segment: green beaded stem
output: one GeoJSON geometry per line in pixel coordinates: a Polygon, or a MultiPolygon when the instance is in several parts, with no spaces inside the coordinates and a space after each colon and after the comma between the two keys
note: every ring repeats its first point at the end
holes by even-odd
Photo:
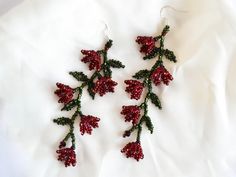
{"type": "Polygon", "coordinates": [[[127,131],[131,133],[135,130],[137,130],[137,136],[136,141],[140,143],[140,138],[142,130],[142,126],[144,122],[151,134],[153,131],[154,127],[150,118],[148,115],[148,105],[149,99],[157,108],[162,109],[161,101],[155,93],[153,93],[152,86],[151,76],[152,74],[158,67],[163,65],[163,57],[173,62],[177,62],[174,52],[164,48],[165,35],[169,32],[169,25],[165,26],[161,34],[161,35],[154,37],[154,40],[160,44],[159,47],[155,47],[153,51],[147,55],[142,58],[145,60],[154,58],[158,56],[157,60],[150,70],[145,69],[143,70],[138,71],[133,77],[133,78],[138,79],[143,79],[143,84],[147,91],[146,96],[145,94],[144,100],[139,106],[139,108],[143,110],[143,114],[138,123],[134,125],[128,130],[127,131]]]}
{"type": "Polygon", "coordinates": [[[81,108],[81,99],[83,91],[83,90],[87,85],[87,90],[92,99],[96,98],[95,97],[95,94],[93,90],[95,84],[94,83],[95,79],[100,78],[103,76],[110,77],[112,76],[112,72],[111,68],[123,68],[125,67],[120,61],[112,59],[108,59],[107,53],[108,49],[112,46],[112,40],[107,40],[109,41],[105,44],[104,49],[97,51],[102,56],[103,60],[103,62],[99,71],[94,71],[94,72],[90,78],[82,72],[74,71],[68,73],[72,76],[78,81],[83,83],[80,86],[73,89],[74,93],[77,93],[77,98],[74,99],[68,103],[64,105],[64,107],[60,110],[63,111],[70,111],[70,110],[75,108],[75,111],[71,118],[64,117],[60,117],[55,119],[53,119],[53,122],[57,124],[62,126],[67,125],[69,126],[69,131],[66,135],[62,141],[66,143],[70,137],[71,139],[72,148],[75,149],[75,144],[74,125],[75,121],[78,116],[83,116],[83,114],[81,108]]]}

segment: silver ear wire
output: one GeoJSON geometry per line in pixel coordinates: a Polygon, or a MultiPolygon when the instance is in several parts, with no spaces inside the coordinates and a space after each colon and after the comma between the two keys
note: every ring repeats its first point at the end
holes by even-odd
{"type": "Polygon", "coordinates": [[[163,11],[166,7],[167,9],[167,6],[163,6],[160,11],[160,16],[163,20],[165,25],[169,25],[167,17],[163,16],[163,11]]]}
{"type": "Polygon", "coordinates": [[[183,13],[187,13],[189,11],[184,10],[180,10],[176,9],[173,7],[169,5],[167,5],[163,6],[160,10],[160,17],[164,19],[164,23],[167,25],[169,25],[168,18],[164,16],[163,17],[163,12],[164,10],[169,8],[170,9],[174,11],[183,13]]]}
{"type": "Polygon", "coordinates": [[[104,21],[101,22],[105,25],[104,34],[106,37],[108,41],[110,39],[109,34],[109,28],[106,22],[104,21]]]}

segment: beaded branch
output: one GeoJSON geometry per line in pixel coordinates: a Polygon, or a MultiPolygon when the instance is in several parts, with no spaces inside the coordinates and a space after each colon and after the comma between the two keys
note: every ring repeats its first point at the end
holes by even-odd
{"type": "Polygon", "coordinates": [[[138,161],[144,158],[144,156],[140,141],[140,136],[142,131],[142,127],[144,122],[150,133],[153,133],[153,129],[154,127],[150,117],[148,115],[148,102],[151,101],[154,105],[160,109],[162,109],[161,101],[156,94],[152,91],[152,85],[158,86],[162,83],[168,85],[171,80],[173,80],[172,76],[163,65],[163,57],[173,62],[177,62],[176,58],[173,52],[169,50],[164,48],[164,43],[165,37],[169,30],[169,26],[165,26],[161,34],[161,35],[155,37],[143,36],[137,36],[136,42],[141,45],[140,52],[144,54],[143,60],[148,60],[157,57],[157,60],[153,66],[149,70],[147,69],[141,70],[134,74],[133,79],[124,81],[127,86],[125,91],[129,93],[131,99],[139,100],[141,98],[143,90],[146,89],[146,94],[143,102],[139,105],[135,105],[123,106],[121,113],[123,115],[126,122],[132,122],[132,127],[124,132],[123,137],[128,137],[135,131],[137,131],[137,136],[136,141],[128,143],[121,151],[128,158],[132,157],[138,161]],[[157,42],[160,44],[156,47],[157,42]],[[142,82],[138,81],[142,79],[142,82]]]}
{"type": "Polygon", "coordinates": [[[62,111],[69,111],[73,108],[75,110],[74,114],[70,117],[60,117],[53,120],[56,124],[69,127],[69,131],[65,137],[60,141],[59,148],[56,152],[58,153],[58,160],[64,162],[64,166],[75,166],[76,164],[75,141],[74,126],[76,118],[80,118],[80,124],[79,124],[81,135],[87,134],[91,134],[93,129],[98,127],[98,123],[100,120],[100,118],[90,115],[83,115],[81,108],[81,97],[84,89],[87,87],[87,91],[93,100],[95,97],[96,93],[102,96],[109,92],[114,92],[114,87],[118,84],[112,80],[112,72],[111,68],[123,68],[125,67],[120,61],[112,59],[108,59],[107,54],[108,50],[112,45],[112,40],[109,40],[105,45],[104,49],[96,51],[92,50],[82,50],[81,52],[84,56],[81,61],[89,64],[89,70],[95,70],[90,78],[82,72],[73,71],[68,73],[78,81],[83,83],[75,88],[71,88],[70,86],[59,83],[56,84],[58,88],[55,93],[59,98],[58,102],[64,104],[62,111]],[[70,138],[71,140],[71,145],[72,146],[68,147],[67,143],[70,138]]]}

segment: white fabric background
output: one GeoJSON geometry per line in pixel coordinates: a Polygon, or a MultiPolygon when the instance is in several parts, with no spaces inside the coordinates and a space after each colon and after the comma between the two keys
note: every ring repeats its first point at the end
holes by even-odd
{"type": "Polygon", "coordinates": [[[0,145],[0,177],[7,177],[134,177],[236,177],[236,171],[236,108],[236,34],[236,4],[234,0],[171,0],[167,1],[151,0],[21,0],[0,0],[0,7],[0,145]],[[104,21],[109,27],[108,36],[114,40],[114,45],[110,51],[109,56],[122,61],[127,67],[123,70],[114,70],[114,78],[119,84],[116,88],[116,93],[106,95],[93,101],[84,93],[82,104],[84,112],[101,117],[100,128],[95,130],[91,136],[81,136],[77,128],[77,166],[73,168],[64,168],[62,163],[57,161],[55,151],[61,138],[66,134],[66,129],[51,122],[54,117],[68,114],[60,112],[61,105],[57,104],[57,98],[53,93],[56,82],[62,82],[67,84],[76,85],[76,81],[67,74],[72,70],[80,70],[89,73],[86,65],[80,62],[80,49],[99,49],[106,41],[104,21]],[[123,139],[122,132],[131,125],[125,123],[119,113],[121,106],[137,102],[129,99],[124,90],[123,80],[131,77],[134,72],[141,68],[151,67],[154,61],[142,61],[135,39],[137,35],[151,35],[158,34],[165,25],[159,14],[161,8],[166,4],[180,10],[187,10],[189,13],[181,13],[166,9],[163,15],[167,16],[171,30],[166,39],[166,46],[176,52],[178,64],[166,62],[166,66],[173,73],[174,79],[170,86],[156,89],[162,101],[164,109],[160,111],[150,104],[150,115],[155,126],[155,130],[152,135],[145,129],[141,137],[145,158],[138,163],[132,159],[127,159],[120,153],[120,149],[135,137],[123,139]]]}

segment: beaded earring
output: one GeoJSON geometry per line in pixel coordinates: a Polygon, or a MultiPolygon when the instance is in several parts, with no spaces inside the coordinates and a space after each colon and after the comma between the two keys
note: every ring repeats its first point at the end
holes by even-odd
{"type": "Polygon", "coordinates": [[[140,139],[143,124],[145,124],[150,133],[154,133],[153,132],[154,127],[150,117],[148,115],[148,102],[151,101],[157,108],[162,109],[161,101],[158,97],[153,91],[152,87],[153,85],[158,86],[161,84],[169,85],[170,81],[172,81],[173,77],[165,67],[163,61],[163,57],[173,62],[177,62],[176,57],[172,51],[164,48],[164,42],[166,34],[169,32],[169,27],[167,24],[162,31],[161,34],[155,37],[147,36],[137,36],[136,42],[141,45],[140,52],[144,54],[143,60],[149,60],[157,57],[155,64],[149,69],[144,69],[139,71],[133,75],[133,79],[123,81],[127,86],[125,91],[130,94],[131,99],[139,100],[141,97],[144,90],[145,90],[145,95],[142,103],[138,105],[133,105],[123,106],[121,113],[124,116],[125,122],[132,122],[132,127],[124,132],[123,137],[128,137],[135,131],[137,131],[136,141],[131,142],[125,145],[121,151],[121,152],[125,154],[127,158],[133,158],[138,161],[144,158],[143,150],[142,149],[140,139]],[[156,43],[159,43],[158,48],[156,43]]]}
{"type": "Polygon", "coordinates": [[[81,99],[83,91],[87,88],[87,90],[92,99],[94,99],[96,94],[102,96],[109,92],[114,92],[114,89],[117,84],[118,83],[112,80],[112,68],[123,68],[125,67],[120,61],[112,59],[108,59],[107,52],[111,48],[112,44],[112,40],[108,40],[103,49],[95,51],[96,50],[81,50],[81,53],[85,56],[80,60],[85,63],[88,63],[88,67],[91,72],[93,69],[93,74],[89,78],[85,73],[78,71],[73,71],[68,73],[82,84],[77,87],[73,88],[67,85],[60,83],[55,84],[59,88],[54,92],[59,98],[58,102],[64,104],[61,111],[69,111],[73,109],[75,110],[71,117],[60,117],[52,120],[55,123],[64,126],[68,126],[69,131],[59,144],[59,148],[56,152],[58,155],[58,160],[64,163],[65,167],[70,166],[76,166],[75,138],[74,129],[80,128],[81,135],[87,134],[91,134],[94,128],[97,128],[100,118],[90,115],[85,115],[82,110],[81,103],[81,99]],[[80,118],[80,122],[79,125],[75,125],[75,120],[80,118]],[[69,139],[71,139],[71,143],[67,143],[69,139]]]}

